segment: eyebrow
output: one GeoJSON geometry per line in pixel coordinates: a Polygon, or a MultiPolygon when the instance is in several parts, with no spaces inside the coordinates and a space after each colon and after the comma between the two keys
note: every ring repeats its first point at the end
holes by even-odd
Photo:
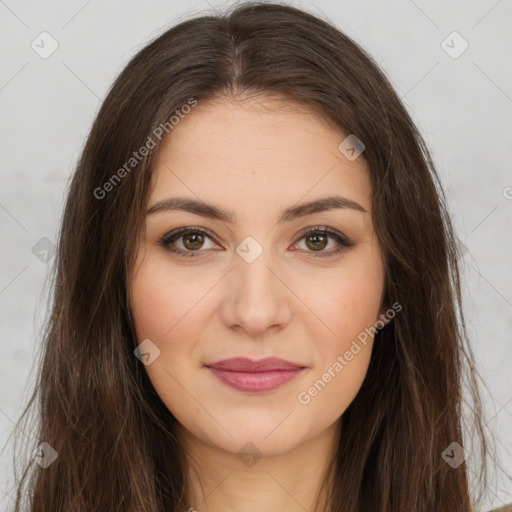
{"type": "MultiPolygon", "coordinates": [[[[233,224],[236,220],[236,215],[232,212],[211,204],[191,198],[181,197],[174,197],[160,200],[148,209],[146,213],[147,216],[168,211],[185,211],[208,218],[214,219],[233,224]]],[[[281,223],[288,222],[294,219],[317,213],[335,209],[352,209],[364,213],[368,213],[366,209],[358,203],[352,200],[339,196],[330,196],[290,207],[282,211],[277,222],[281,223]]]]}

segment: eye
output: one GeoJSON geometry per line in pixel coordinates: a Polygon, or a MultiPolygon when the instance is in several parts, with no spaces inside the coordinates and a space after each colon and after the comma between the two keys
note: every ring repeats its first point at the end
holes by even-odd
{"type": "Polygon", "coordinates": [[[301,234],[299,241],[304,240],[307,252],[312,252],[314,257],[325,257],[336,254],[347,248],[352,247],[355,245],[345,236],[338,232],[325,227],[317,226],[309,229],[301,234]],[[333,250],[328,251],[324,251],[329,242],[329,239],[334,240],[337,244],[333,250]]]}
{"type": "Polygon", "coordinates": [[[180,257],[195,257],[197,252],[201,249],[204,249],[205,239],[213,241],[213,237],[208,234],[205,230],[199,228],[188,227],[184,228],[181,228],[164,236],[160,239],[159,244],[180,257]],[[180,241],[182,248],[173,245],[175,241],[180,241]]]}
{"type": "MultiPolygon", "coordinates": [[[[207,249],[213,247],[205,247],[205,241],[209,240],[213,242],[213,246],[218,245],[210,234],[202,228],[186,227],[172,232],[159,239],[159,244],[171,252],[180,257],[196,257],[202,249],[207,249]]],[[[326,227],[317,226],[301,233],[299,240],[294,245],[303,240],[305,241],[306,252],[310,252],[315,257],[325,257],[339,253],[346,248],[353,247],[355,244],[342,234],[326,227]],[[334,250],[327,251],[323,250],[328,246],[329,240],[333,240],[336,244],[334,250]]]]}

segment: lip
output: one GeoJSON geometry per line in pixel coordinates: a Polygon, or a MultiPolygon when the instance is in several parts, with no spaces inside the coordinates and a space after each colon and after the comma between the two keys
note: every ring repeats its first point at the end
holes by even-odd
{"type": "Polygon", "coordinates": [[[234,358],[225,359],[212,363],[206,364],[207,367],[220,370],[240,372],[263,372],[276,371],[295,370],[304,368],[305,366],[279,358],[273,357],[269,357],[254,361],[248,358],[242,357],[236,357],[234,358]]]}
{"type": "Polygon", "coordinates": [[[220,381],[229,386],[240,391],[251,392],[264,392],[271,391],[280,387],[293,379],[302,372],[306,367],[283,359],[272,357],[259,360],[253,361],[247,358],[234,358],[226,359],[205,365],[220,381]]]}

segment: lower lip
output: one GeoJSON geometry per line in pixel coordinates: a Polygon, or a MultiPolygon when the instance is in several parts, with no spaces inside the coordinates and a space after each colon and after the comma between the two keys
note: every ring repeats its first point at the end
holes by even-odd
{"type": "Polygon", "coordinates": [[[207,368],[220,380],[225,384],[239,391],[252,392],[264,392],[276,389],[293,379],[303,371],[303,368],[291,370],[283,370],[263,372],[240,372],[221,370],[209,367],[207,368]]]}

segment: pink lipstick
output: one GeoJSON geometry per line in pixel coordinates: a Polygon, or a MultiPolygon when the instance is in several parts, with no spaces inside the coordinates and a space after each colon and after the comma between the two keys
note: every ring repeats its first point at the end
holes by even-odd
{"type": "Polygon", "coordinates": [[[240,391],[251,392],[264,392],[274,390],[290,381],[304,370],[304,366],[281,359],[273,357],[262,359],[257,361],[253,361],[247,358],[237,358],[226,359],[205,365],[220,381],[229,386],[240,391]]]}

